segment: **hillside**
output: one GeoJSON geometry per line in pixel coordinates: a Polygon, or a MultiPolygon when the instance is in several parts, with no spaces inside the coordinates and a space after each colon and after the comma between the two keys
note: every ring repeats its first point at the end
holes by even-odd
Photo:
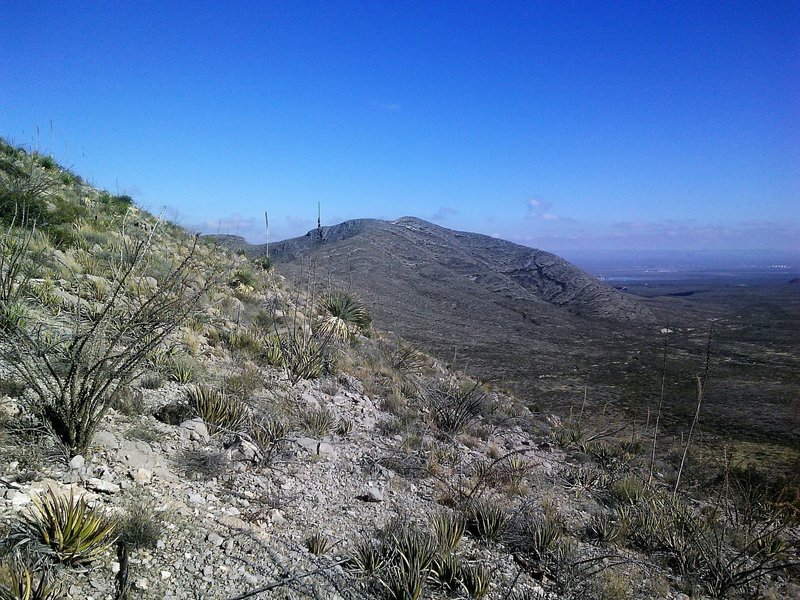
{"type": "MultiPolygon", "coordinates": [[[[411,217],[390,222],[371,219],[355,220],[309,232],[306,236],[270,244],[270,257],[282,272],[300,285],[310,277],[321,282],[332,281],[363,296],[378,326],[393,331],[442,359],[516,390],[521,397],[537,401],[546,396],[551,402],[545,409],[566,412],[568,403],[574,402],[563,386],[577,377],[594,385],[596,401],[603,402],[620,396],[620,390],[607,386],[605,365],[596,378],[592,373],[601,364],[629,365],[635,360],[642,338],[657,331],[654,314],[664,314],[664,307],[607,286],[555,255],[487,236],[453,231],[411,217]]],[[[264,246],[251,246],[234,237],[224,236],[218,240],[226,246],[256,257],[265,251],[264,246]]]]}
{"type": "MultiPolygon", "coordinates": [[[[449,366],[375,325],[387,299],[350,285],[361,298],[306,281],[302,271],[235,254],[138,208],[132,199],[96,189],[49,158],[3,143],[0,147],[0,364],[0,599],[112,598],[322,598],[404,600],[413,598],[542,599],[686,598],[685,593],[744,598],[756,585],[775,598],[796,596],[796,504],[788,483],[732,464],[708,464],[695,457],[684,472],[672,452],[662,452],[651,462],[649,430],[615,438],[602,417],[566,419],[533,414],[514,397],[449,366]]],[[[484,276],[470,310],[510,315],[522,305],[538,307],[533,319],[548,325],[589,323],[585,312],[601,310],[601,295],[624,307],[628,298],[594,284],[555,257],[510,249],[487,238],[460,240],[461,253],[441,268],[442,251],[462,235],[404,219],[397,236],[423,245],[416,263],[410,250],[390,260],[409,269],[403,285],[385,282],[391,293],[416,284],[412,272],[423,267],[428,277],[446,279],[428,297],[429,304],[453,300],[446,287],[484,276]],[[481,262],[487,248],[497,248],[494,262],[481,262]],[[531,272],[543,272],[550,283],[532,282],[531,272]],[[479,289],[496,286],[495,303],[479,289]],[[503,263],[506,270],[493,278],[488,273],[503,263]]],[[[383,225],[361,221],[331,233],[324,247],[334,247],[383,225]]],[[[412,310],[409,298],[397,298],[401,310],[412,310]]],[[[419,321],[437,332],[430,313],[419,321]]]]}

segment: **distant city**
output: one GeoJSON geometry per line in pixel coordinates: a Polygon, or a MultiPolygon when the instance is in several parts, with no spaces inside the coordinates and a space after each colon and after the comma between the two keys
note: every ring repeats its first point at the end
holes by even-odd
{"type": "Polygon", "coordinates": [[[583,250],[562,251],[561,255],[589,273],[604,281],[660,281],[696,279],[715,279],[751,281],[756,280],[779,283],[786,282],[800,275],[800,254],[793,256],[789,253],[776,251],[760,250],[686,251],[650,251],[634,250],[630,251],[604,250],[590,252],[583,250]]]}

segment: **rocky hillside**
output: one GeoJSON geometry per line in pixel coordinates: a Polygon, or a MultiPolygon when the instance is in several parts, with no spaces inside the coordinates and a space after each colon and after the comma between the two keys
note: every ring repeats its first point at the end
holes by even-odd
{"type": "MultiPolygon", "coordinates": [[[[299,262],[313,263],[321,273],[339,278],[353,277],[353,285],[369,291],[381,279],[391,279],[400,287],[416,289],[436,281],[453,290],[453,295],[492,294],[497,302],[529,303],[527,314],[532,318],[548,304],[578,315],[627,321],[641,321],[652,317],[645,302],[602,283],[568,262],[550,253],[479,234],[453,231],[413,217],[404,217],[393,222],[374,219],[358,219],[308,232],[305,236],[271,244],[270,256],[277,264],[291,267],[299,262]]],[[[264,246],[247,247],[248,253],[263,254],[264,246]]],[[[228,237],[228,244],[234,243],[234,238],[228,237]]]]}
{"type": "MultiPolygon", "coordinates": [[[[727,464],[723,470],[679,469],[675,453],[660,453],[652,463],[646,431],[615,437],[603,418],[537,418],[511,396],[456,371],[370,323],[370,311],[351,293],[306,282],[294,286],[295,274],[208,244],[119,197],[95,189],[48,158],[4,144],[0,148],[0,249],[0,599],[152,598],[340,598],[347,599],[476,598],[551,599],[686,598],[686,593],[730,597],[760,590],[774,597],[796,597],[796,532],[795,507],[777,484],[727,464]]],[[[532,294],[524,280],[515,283],[513,269],[496,281],[512,294],[532,294]]],[[[560,281],[558,260],[537,256],[533,263],[560,281]]],[[[467,273],[468,250],[450,266],[467,273]]],[[[407,220],[401,229],[413,232],[421,223],[407,220]]]]}
{"type": "MultiPolygon", "coordinates": [[[[561,390],[579,372],[582,386],[588,382],[600,392],[593,397],[600,403],[613,402],[625,394],[621,389],[607,386],[607,367],[594,375],[598,365],[616,364],[623,381],[631,364],[635,366],[642,339],[658,331],[653,312],[662,313],[664,308],[610,287],[553,254],[479,234],[452,231],[415,218],[403,218],[393,222],[365,218],[311,231],[305,236],[271,244],[270,257],[285,275],[301,285],[310,278],[320,282],[332,281],[362,296],[379,327],[395,332],[439,358],[461,366],[485,378],[500,380],[527,400],[556,395],[549,410],[568,411],[567,400],[561,390]]],[[[264,254],[265,246],[250,246],[233,236],[222,236],[218,242],[254,257],[264,254]]]]}

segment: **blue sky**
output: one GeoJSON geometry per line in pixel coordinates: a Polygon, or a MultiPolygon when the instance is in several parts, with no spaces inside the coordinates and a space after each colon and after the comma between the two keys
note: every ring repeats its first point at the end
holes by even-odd
{"type": "Polygon", "coordinates": [[[272,240],[302,234],[314,226],[319,201],[325,225],[356,217],[395,218],[411,214],[453,228],[481,232],[556,252],[569,249],[797,249],[800,229],[800,14],[797,2],[341,2],[72,2],[49,3],[6,1],[0,26],[0,136],[51,154],[99,186],[133,196],[139,204],[206,232],[238,233],[263,242],[263,210],[269,210],[272,240]]]}

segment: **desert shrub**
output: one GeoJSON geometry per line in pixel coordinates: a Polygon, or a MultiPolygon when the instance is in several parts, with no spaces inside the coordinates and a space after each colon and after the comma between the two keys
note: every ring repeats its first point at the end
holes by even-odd
{"type": "Polygon", "coordinates": [[[148,390],[158,389],[162,387],[164,383],[163,377],[158,373],[148,373],[143,375],[139,383],[140,387],[144,389],[150,389],[148,390]]]}
{"type": "Polygon", "coordinates": [[[214,435],[221,432],[237,431],[243,428],[250,418],[250,411],[247,405],[236,399],[227,397],[220,391],[209,386],[203,385],[197,385],[187,389],[187,396],[189,403],[194,409],[196,413],[207,425],[210,433],[214,435]]]}
{"type": "Polygon", "coordinates": [[[49,215],[46,203],[46,196],[56,183],[56,179],[53,174],[40,168],[31,161],[18,162],[13,157],[3,156],[0,160],[0,222],[5,225],[15,223],[26,223],[31,226],[35,224],[41,225],[47,223],[49,215]]]}
{"type": "Polygon", "coordinates": [[[116,529],[119,535],[118,541],[132,549],[141,548],[155,548],[164,531],[164,513],[157,510],[156,504],[153,499],[140,494],[130,498],[124,511],[117,519],[116,529]]]}
{"type": "Polygon", "coordinates": [[[202,479],[212,479],[220,477],[229,471],[230,467],[230,462],[225,453],[209,449],[186,449],[177,456],[176,463],[187,475],[198,477],[202,479]]]}
{"type": "Polygon", "coordinates": [[[105,211],[109,211],[116,214],[124,214],[133,204],[133,199],[128,195],[113,195],[107,192],[102,192],[98,199],[101,205],[102,204],[105,211]]]}
{"type": "Polygon", "coordinates": [[[269,256],[262,256],[252,260],[253,264],[266,271],[272,270],[273,263],[269,256]]]}
{"type": "MultiPolygon", "coordinates": [[[[198,279],[199,267],[195,242],[180,250],[167,275],[154,290],[133,284],[146,274],[158,254],[157,243],[160,239],[153,231],[140,235],[127,231],[127,240],[108,269],[112,278],[104,299],[91,311],[75,310],[42,326],[20,328],[6,333],[8,342],[0,350],[3,359],[29,387],[35,399],[31,404],[32,411],[73,454],[86,451],[99,423],[125,387],[141,374],[146,359],[193,311],[214,278],[198,279]]],[[[0,292],[0,313],[10,305],[0,292]]],[[[11,276],[11,287],[18,286],[22,276],[11,276]]]]}
{"type": "Polygon", "coordinates": [[[243,286],[247,286],[252,287],[256,285],[258,281],[254,273],[249,269],[245,268],[241,268],[234,271],[232,278],[229,283],[230,287],[243,286]]]}
{"type": "Polygon", "coordinates": [[[263,380],[259,371],[254,368],[244,368],[241,372],[225,377],[222,386],[224,391],[227,395],[231,395],[244,401],[248,400],[256,390],[263,388],[263,380]]]}
{"type": "Polygon", "coordinates": [[[720,518],[715,510],[704,517],[699,516],[678,496],[655,495],[636,505],[618,508],[618,513],[628,532],[627,538],[632,546],[647,552],[658,552],[665,556],[668,564],[688,585],[716,598],[726,598],[735,594],[751,594],[769,574],[782,569],[797,560],[786,541],[787,524],[775,515],[763,522],[754,530],[743,530],[720,518]]]}
{"type": "Polygon", "coordinates": [[[116,538],[114,522],[101,510],[90,507],[82,497],[77,499],[61,495],[52,491],[48,491],[34,501],[35,509],[24,517],[26,526],[37,541],[50,548],[57,560],[68,565],[87,565],[102,556],[113,544],[116,538]]]}
{"type": "Polygon", "coordinates": [[[317,329],[322,336],[338,340],[347,340],[356,332],[365,328],[369,325],[370,320],[362,303],[351,294],[344,291],[334,291],[322,300],[322,307],[325,315],[317,325],[317,329]]]}
{"type": "Polygon", "coordinates": [[[0,397],[5,396],[9,396],[13,398],[21,397],[25,393],[26,386],[15,380],[0,377],[0,397]]]}
{"type": "Polygon", "coordinates": [[[269,465],[272,461],[283,449],[285,445],[286,438],[290,431],[289,425],[281,419],[272,416],[260,418],[252,419],[250,423],[250,427],[247,433],[252,441],[257,445],[261,452],[261,458],[262,464],[269,465]]]}
{"type": "Polygon", "coordinates": [[[486,394],[480,389],[479,383],[464,386],[449,380],[435,381],[425,388],[422,395],[422,401],[431,413],[435,426],[442,431],[451,434],[459,433],[472,423],[484,412],[487,402],[486,394]]]}
{"type": "Polygon", "coordinates": [[[125,386],[119,391],[111,405],[114,410],[128,416],[134,416],[144,414],[146,410],[142,391],[133,389],[129,386],[125,386]]]}

